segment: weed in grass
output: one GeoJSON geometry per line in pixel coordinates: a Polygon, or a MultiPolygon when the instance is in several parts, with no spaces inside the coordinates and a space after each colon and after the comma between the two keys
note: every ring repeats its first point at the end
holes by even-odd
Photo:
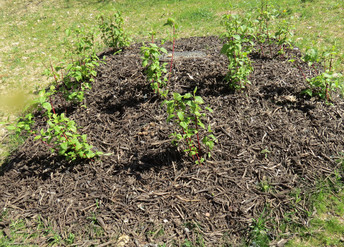
{"type": "Polygon", "coordinates": [[[65,239],[65,243],[68,245],[72,245],[75,241],[75,235],[73,233],[69,233],[67,239],[65,239]]]}
{"type": "Polygon", "coordinates": [[[251,242],[251,246],[263,247],[264,246],[269,246],[270,239],[269,238],[268,233],[268,229],[266,225],[266,221],[267,221],[265,213],[265,208],[258,219],[253,219],[253,221],[251,227],[250,238],[251,242]]]}
{"type": "Polygon", "coordinates": [[[201,8],[197,9],[192,9],[188,11],[181,14],[179,18],[183,21],[189,21],[193,23],[198,22],[204,22],[212,19],[213,17],[214,19],[214,13],[210,10],[206,8],[201,8]]]}

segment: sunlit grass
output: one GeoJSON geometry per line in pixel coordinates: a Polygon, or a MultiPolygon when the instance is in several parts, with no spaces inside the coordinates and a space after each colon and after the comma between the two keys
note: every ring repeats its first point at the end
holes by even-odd
{"type": "MultiPolygon", "coordinates": [[[[150,1],[132,1],[128,0],[110,1],[83,1],[69,0],[27,1],[22,0],[18,1],[9,1],[1,4],[0,25],[3,35],[0,40],[0,64],[2,69],[0,75],[0,97],[4,98],[8,94],[19,89],[27,93],[29,98],[37,86],[45,85],[50,81],[42,75],[43,70],[51,63],[64,59],[65,47],[63,42],[65,37],[64,30],[72,26],[83,25],[90,26],[96,24],[96,16],[102,12],[109,15],[115,9],[122,11],[125,21],[126,29],[136,41],[148,40],[150,30],[157,31],[157,38],[164,38],[169,37],[170,29],[161,27],[168,17],[173,17],[179,24],[178,37],[202,36],[207,35],[218,35],[223,30],[219,23],[223,14],[227,13],[252,11],[253,8],[259,8],[261,2],[256,0],[240,1],[228,1],[224,0],[216,1],[197,0],[181,1],[174,0],[150,1]]],[[[302,48],[315,47],[321,50],[330,49],[334,44],[338,49],[339,56],[342,61],[338,62],[339,69],[343,70],[343,60],[344,32],[340,32],[344,27],[343,15],[343,5],[337,1],[308,1],[292,0],[274,1],[270,0],[270,4],[281,11],[285,9],[286,13],[284,17],[290,19],[295,26],[295,43],[302,48]]],[[[17,114],[21,110],[5,109],[0,106],[0,111],[6,115],[17,114]]]]}
{"type": "Polygon", "coordinates": [[[299,246],[297,247],[306,246],[310,247],[315,246],[344,246],[344,191],[340,191],[337,195],[327,191],[318,194],[314,199],[314,206],[316,214],[314,218],[310,222],[308,228],[304,228],[299,232],[294,233],[295,237],[287,243],[286,247],[290,247],[299,246]]]}

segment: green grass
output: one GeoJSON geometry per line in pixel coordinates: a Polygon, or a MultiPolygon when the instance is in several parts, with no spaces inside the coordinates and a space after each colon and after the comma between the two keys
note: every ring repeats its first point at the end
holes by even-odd
{"type": "Polygon", "coordinates": [[[309,227],[300,229],[294,233],[296,236],[292,240],[287,243],[286,247],[303,246],[344,246],[344,192],[342,184],[339,188],[342,190],[337,193],[334,193],[327,187],[320,188],[318,194],[313,199],[316,216],[309,222],[309,227]]]}
{"type": "MultiPolygon", "coordinates": [[[[61,246],[61,244],[73,244],[74,240],[74,236],[71,232],[67,236],[65,240],[59,235],[53,231],[51,226],[45,226],[39,217],[37,219],[31,222],[31,227],[28,227],[28,221],[24,221],[23,219],[16,220],[11,222],[8,227],[0,231],[0,246],[14,246],[18,245],[28,247],[38,246],[43,239],[52,246],[61,246]]],[[[6,211],[3,211],[2,215],[0,218],[0,222],[4,221],[7,217],[6,211]]]]}
{"type": "MultiPolygon", "coordinates": [[[[180,26],[177,32],[178,37],[183,37],[213,35],[219,35],[223,30],[219,23],[223,14],[248,12],[260,5],[258,0],[235,1],[221,0],[216,1],[202,0],[121,0],[114,1],[106,0],[48,0],[44,1],[38,0],[28,1],[24,0],[10,1],[0,0],[0,29],[2,34],[0,41],[0,121],[6,120],[13,121],[17,115],[21,113],[24,105],[31,99],[35,97],[35,91],[49,84],[50,80],[41,73],[51,64],[56,64],[65,58],[66,45],[64,32],[68,28],[81,25],[88,27],[94,26],[96,22],[96,16],[101,13],[109,16],[115,9],[121,11],[125,21],[125,28],[136,41],[148,40],[150,30],[157,31],[157,38],[163,38],[170,37],[170,30],[162,26],[168,18],[174,18],[180,26]]],[[[344,9],[344,1],[332,0],[269,0],[274,7],[283,12],[282,18],[290,21],[295,27],[294,43],[304,51],[311,47],[323,51],[335,46],[338,52],[336,66],[340,73],[344,71],[344,9]]],[[[334,195],[331,191],[326,191],[317,194],[316,203],[317,215],[310,223],[310,227],[299,232],[287,246],[343,246],[344,213],[343,190],[334,195]]],[[[12,224],[10,229],[13,239],[4,236],[4,232],[0,230],[0,246],[5,246],[39,236],[38,234],[27,232],[23,222],[19,221],[12,224]]],[[[10,137],[5,138],[7,133],[4,127],[0,125],[0,164],[21,141],[10,137]]],[[[264,228],[257,220],[257,229],[264,228]]],[[[190,242],[186,240],[184,245],[188,246],[190,242]]],[[[99,51],[104,47],[98,46],[99,51]]]]}
{"type": "MultiPolygon", "coordinates": [[[[7,1],[0,4],[0,25],[3,35],[0,41],[0,65],[2,69],[0,73],[0,117],[4,118],[18,114],[26,102],[34,96],[33,92],[50,82],[49,79],[41,75],[44,69],[64,58],[65,48],[64,41],[65,37],[64,33],[67,28],[80,25],[90,26],[96,23],[95,19],[98,14],[110,15],[114,9],[122,11],[125,21],[125,28],[136,41],[147,40],[152,29],[157,31],[157,38],[165,38],[170,36],[170,29],[161,27],[168,17],[174,18],[179,23],[178,36],[183,37],[211,35],[219,35],[223,29],[219,24],[222,14],[244,12],[259,7],[259,1],[254,0],[240,1],[234,1],[220,0],[216,1],[198,0],[180,1],[176,0],[148,1],[132,1],[128,0],[110,1],[91,0],[87,1],[65,0],[29,1],[20,0],[18,1],[7,1]]],[[[338,49],[339,56],[338,63],[339,70],[343,71],[343,52],[340,48],[344,46],[344,32],[338,31],[343,29],[344,21],[340,16],[344,16],[343,4],[335,0],[322,1],[318,0],[311,1],[289,0],[277,1],[270,0],[274,7],[285,13],[284,18],[290,19],[295,28],[295,42],[303,49],[314,46],[320,50],[328,49],[335,45],[338,49]]]]}

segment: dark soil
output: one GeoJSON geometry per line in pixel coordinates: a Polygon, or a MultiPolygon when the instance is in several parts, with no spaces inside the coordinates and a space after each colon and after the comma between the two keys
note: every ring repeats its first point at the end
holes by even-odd
{"type": "MultiPolygon", "coordinates": [[[[342,125],[344,109],[344,102],[334,95],[332,105],[321,100],[304,96],[300,93],[307,87],[302,71],[308,78],[314,76],[316,72],[299,60],[301,53],[296,49],[287,51],[286,56],[270,56],[268,46],[265,51],[266,57],[262,57],[256,52],[251,57],[255,71],[250,76],[251,85],[243,91],[230,91],[224,79],[227,69],[228,59],[219,53],[222,43],[217,37],[197,37],[176,40],[176,51],[199,51],[205,53],[206,57],[178,59],[174,61],[169,90],[182,93],[191,92],[197,86],[197,92],[214,111],[204,122],[210,123],[218,141],[212,152],[212,157],[202,165],[195,165],[194,161],[183,152],[183,147],[177,148],[171,144],[170,134],[178,129],[166,122],[165,106],[161,107],[162,101],[151,90],[142,67],[139,51],[140,44],[134,45],[115,55],[107,54],[106,64],[100,66],[96,80],[84,103],[88,108],[80,106],[68,109],[68,116],[75,120],[92,145],[103,152],[113,154],[96,160],[69,163],[51,153],[47,147],[29,138],[10,158],[4,166],[0,180],[0,209],[6,208],[13,219],[25,219],[33,225],[39,214],[44,224],[65,238],[71,231],[77,235],[76,245],[85,246],[102,244],[114,247],[118,237],[130,240],[124,246],[155,246],[147,244],[162,243],[180,245],[187,239],[196,244],[202,238],[207,246],[220,246],[222,242],[240,246],[242,238],[248,236],[255,219],[262,215],[269,219],[267,227],[273,222],[277,226],[269,232],[269,237],[274,238],[281,231],[279,227],[287,213],[291,213],[290,221],[300,224],[307,224],[309,207],[308,198],[320,178],[331,176],[338,166],[335,161],[338,153],[344,150],[344,131],[342,125]],[[296,55],[299,68],[287,60],[296,55]],[[302,198],[301,202],[296,201],[295,194],[302,198]]],[[[165,43],[166,48],[171,49],[171,43],[165,43]]]]}

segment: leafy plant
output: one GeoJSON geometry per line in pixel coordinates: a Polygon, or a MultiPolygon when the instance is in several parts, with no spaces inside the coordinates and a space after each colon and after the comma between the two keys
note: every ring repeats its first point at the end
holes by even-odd
{"type": "Polygon", "coordinates": [[[142,60],[142,67],[147,68],[146,72],[148,80],[151,84],[151,86],[155,93],[157,93],[166,99],[169,90],[164,89],[167,84],[167,79],[165,76],[162,80],[162,75],[167,72],[166,67],[167,63],[160,64],[159,60],[162,54],[167,54],[166,48],[160,47],[153,43],[150,43],[149,46],[141,46],[141,54],[143,55],[142,60]]]}
{"type": "Polygon", "coordinates": [[[81,27],[68,28],[65,32],[66,36],[65,41],[64,43],[68,50],[67,51],[66,57],[72,57],[72,58],[76,56],[80,59],[82,59],[90,55],[95,55],[95,49],[96,45],[95,41],[96,35],[96,31],[92,28],[87,28],[83,26],[79,26],[81,27]]]}
{"type": "MultiPolygon", "coordinates": [[[[202,157],[202,150],[201,143],[206,146],[208,153],[208,157],[210,157],[210,152],[213,148],[216,139],[214,135],[209,133],[212,132],[210,124],[206,127],[202,122],[202,118],[206,116],[202,111],[201,105],[205,103],[200,96],[196,96],[197,87],[193,90],[193,94],[187,93],[183,95],[173,92],[173,100],[166,100],[162,103],[167,105],[167,110],[168,116],[167,121],[169,122],[173,119],[176,124],[181,128],[181,132],[175,132],[170,135],[173,137],[173,143],[177,144],[181,142],[185,144],[184,152],[188,153],[195,160],[196,164],[200,164],[206,160],[202,157]],[[200,133],[200,129],[206,129],[209,135],[205,135],[201,140],[200,133]],[[196,137],[196,141],[192,138],[196,137]]],[[[206,111],[213,112],[209,107],[205,107],[206,111]]]]}
{"type": "Polygon", "coordinates": [[[306,94],[312,97],[317,96],[328,101],[330,100],[330,93],[331,91],[335,91],[337,89],[341,89],[341,92],[343,87],[342,76],[340,73],[335,73],[328,70],[326,70],[326,71],[315,77],[308,79],[307,77],[307,82],[309,83],[310,87],[301,93],[306,94]]]}
{"type": "MultiPolygon", "coordinates": [[[[330,101],[330,95],[332,91],[338,91],[343,94],[344,85],[343,87],[343,75],[339,73],[333,72],[333,59],[336,54],[333,46],[332,51],[328,52],[324,52],[323,56],[323,64],[325,71],[318,75],[314,77],[309,79],[307,77],[307,81],[311,87],[303,91],[302,94],[306,94],[312,97],[317,96],[322,99],[326,99],[326,101],[330,101]]],[[[309,65],[314,65],[315,62],[321,61],[316,50],[310,48],[304,57],[304,61],[308,62],[309,65]]]]}
{"type": "Polygon", "coordinates": [[[226,55],[229,59],[228,72],[226,78],[228,82],[230,87],[234,89],[241,89],[245,88],[247,83],[250,84],[250,82],[248,79],[249,75],[253,70],[250,60],[248,56],[252,49],[253,43],[252,39],[253,35],[253,28],[252,23],[249,16],[243,18],[238,15],[224,15],[222,23],[226,27],[226,32],[222,34],[222,38],[225,38],[226,42],[221,49],[221,53],[226,55]]]}
{"type": "Polygon", "coordinates": [[[123,27],[124,21],[119,11],[117,11],[113,16],[108,18],[104,17],[104,15],[99,15],[97,18],[99,23],[98,26],[101,32],[101,36],[104,43],[108,46],[119,50],[120,49],[124,47],[126,47],[130,45],[131,40],[128,36],[124,31],[123,27]]]}
{"type": "Polygon", "coordinates": [[[175,46],[176,34],[176,30],[178,27],[174,19],[170,18],[169,17],[167,21],[164,25],[164,26],[168,26],[172,27],[172,37],[173,41],[172,50],[172,54],[171,58],[170,65],[169,75],[168,82],[170,82],[172,72],[172,68],[174,55],[175,46]]]}
{"type": "Polygon", "coordinates": [[[64,96],[65,99],[68,100],[80,102],[83,101],[85,91],[91,89],[91,83],[94,82],[94,78],[97,74],[96,67],[99,66],[99,58],[95,55],[87,56],[80,61],[74,62],[67,64],[65,68],[67,71],[67,75],[63,79],[63,83],[61,88],[60,86],[60,90],[64,96]]]}
{"type": "Polygon", "coordinates": [[[278,26],[276,31],[274,35],[275,38],[279,47],[279,52],[280,54],[284,54],[285,52],[285,48],[288,47],[288,48],[292,47],[292,42],[291,38],[293,35],[292,28],[289,22],[285,20],[283,20],[278,26]]]}
{"type": "Polygon", "coordinates": [[[65,55],[67,60],[62,62],[57,66],[53,67],[52,65],[44,71],[46,75],[54,77],[54,85],[56,89],[56,93],[63,96],[66,101],[81,102],[84,98],[84,94],[87,89],[91,89],[91,83],[95,80],[93,79],[97,74],[96,67],[105,62],[100,61],[95,51],[96,45],[95,39],[96,35],[96,31],[91,27],[89,31],[84,27],[79,27],[77,28],[66,29],[66,38],[65,42],[68,49],[65,55]]]}
{"type": "Polygon", "coordinates": [[[262,46],[262,44],[267,42],[270,46],[269,45],[270,50],[270,54],[272,57],[272,52],[271,48],[272,40],[273,42],[270,31],[270,21],[274,19],[277,16],[271,8],[271,5],[268,4],[268,0],[261,0],[261,5],[256,21],[258,25],[257,33],[256,35],[256,39],[260,45],[260,51],[262,56],[264,56],[264,52],[262,46]]]}
{"type": "Polygon", "coordinates": [[[266,225],[266,222],[265,207],[263,211],[261,214],[258,218],[259,219],[253,219],[251,227],[251,235],[250,233],[251,242],[252,246],[269,246],[269,244],[270,240],[268,234],[268,229],[266,225]]]}
{"type": "Polygon", "coordinates": [[[50,86],[50,91],[41,90],[39,93],[39,97],[36,104],[38,105],[44,118],[47,119],[47,125],[46,129],[41,129],[37,131],[33,129],[34,121],[34,117],[32,113],[27,114],[25,117],[19,119],[17,123],[8,126],[7,129],[14,131],[17,136],[25,134],[26,135],[33,135],[35,140],[41,140],[42,143],[49,147],[52,152],[56,152],[60,155],[64,156],[69,160],[74,160],[78,158],[84,159],[85,158],[92,158],[104,154],[101,152],[92,152],[93,147],[87,143],[87,135],[81,135],[78,133],[76,123],[65,116],[65,113],[57,114],[51,101],[51,96],[56,92],[54,86],[50,86]]]}

